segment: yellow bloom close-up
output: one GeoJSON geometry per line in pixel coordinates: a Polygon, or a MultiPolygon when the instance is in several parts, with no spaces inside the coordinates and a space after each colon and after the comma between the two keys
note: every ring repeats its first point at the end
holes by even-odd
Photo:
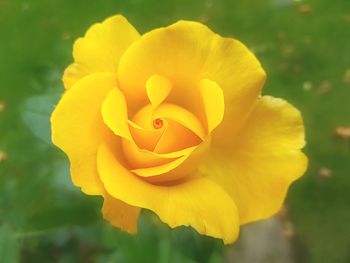
{"type": "Polygon", "coordinates": [[[142,35],[122,16],[118,14],[90,27],[85,36],[76,40],[73,50],[74,63],[67,67],[63,76],[65,91],[51,116],[52,140],[69,157],[71,176],[74,184],[87,194],[104,196],[102,211],[104,218],[116,227],[131,233],[137,232],[137,222],[141,209],[151,210],[164,222],[173,228],[184,225],[192,227],[202,234],[222,239],[226,244],[234,242],[238,237],[240,225],[272,216],[281,208],[289,186],[306,171],[307,158],[301,151],[305,144],[303,122],[300,112],[285,100],[260,95],[267,76],[257,58],[239,41],[217,35],[206,26],[196,22],[180,21],[169,26],[156,29],[142,35]]]}

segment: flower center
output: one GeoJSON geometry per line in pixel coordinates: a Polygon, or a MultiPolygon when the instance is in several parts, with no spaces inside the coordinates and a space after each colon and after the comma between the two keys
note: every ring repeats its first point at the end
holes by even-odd
{"type": "Polygon", "coordinates": [[[163,127],[163,120],[159,118],[158,118],[153,121],[153,125],[155,129],[159,129],[163,127]]]}

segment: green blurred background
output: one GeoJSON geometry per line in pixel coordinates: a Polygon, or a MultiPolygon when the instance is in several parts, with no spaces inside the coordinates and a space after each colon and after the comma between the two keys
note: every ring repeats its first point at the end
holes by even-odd
{"type": "Polygon", "coordinates": [[[350,144],[349,131],[345,128],[350,126],[350,0],[269,0],[106,0],[100,1],[72,0],[0,0],[0,262],[132,262],[296,262],[335,263],[350,262],[350,144]],[[63,154],[50,143],[49,116],[63,89],[60,78],[65,67],[72,61],[71,52],[73,40],[82,35],[91,24],[117,13],[125,15],[142,34],[153,28],[167,25],[180,19],[200,21],[208,25],[218,34],[236,37],[249,46],[261,61],[268,74],[268,79],[263,93],[285,98],[302,111],[306,125],[307,146],[305,150],[310,160],[308,173],[291,187],[284,210],[278,216],[270,220],[244,227],[239,242],[225,248],[220,241],[199,236],[192,229],[182,228],[172,231],[159,223],[157,218],[149,213],[143,214],[139,222],[140,232],[137,236],[129,236],[113,228],[103,220],[100,211],[102,200],[97,197],[87,197],[71,185],[67,162],[63,154]]]}

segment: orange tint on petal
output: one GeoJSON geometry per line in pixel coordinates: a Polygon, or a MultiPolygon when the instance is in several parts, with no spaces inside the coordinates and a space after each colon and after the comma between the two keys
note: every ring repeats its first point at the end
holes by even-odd
{"type": "Polygon", "coordinates": [[[198,136],[189,129],[175,121],[168,119],[165,123],[164,131],[159,139],[159,140],[154,149],[154,152],[162,154],[162,153],[166,153],[178,151],[187,148],[199,145],[202,141],[198,136]]]}
{"type": "Polygon", "coordinates": [[[168,163],[174,160],[179,157],[173,157],[167,158],[152,152],[152,151],[141,149],[135,144],[135,142],[124,139],[122,139],[122,146],[125,157],[128,161],[129,164],[132,169],[143,168],[151,167],[160,165],[168,163]]]}
{"type": "Polygon", "coordinates": [[[187,148],[188,152],[183,156],[168,163],[163,165],[153,167],[137,169],[131,170],[136,174],[145,178],[148,182],[155,183],[169,183],[189,176],[196,171],[198,166],[203,160],[207,153],[208,149],[210,145],[210,140],[208,140],[195,147],[187,148]]]}
{"type": "Polygon", "coordinates": [[[197,136],[195,132],[204,135],[203,126],[193,114],[186,110],[178,106],[170,104],[161,104],[155,109],[154,105],[148,104],[139,110],[134,116],[129,124],[136,144],[140,147],[160,154],[174,152],[190,147],[195,146],[203,141],[197,136]]]}
{"type": "Polygon", "coordinates": [[[138,125],[133,122],[129,121],[129,126],[131,134],[135,142],[138,146],[139,148],[144,149],[151,151],[153,151],[157,144],[164,131],[164,129],[147,129],[142,127],[138,125]]]}
{"type": "Polygon", "coordinates": [[[201,139],[203,140],[207,137],[207,133],[201,122],[194,114],[187,110],[175,104],[163,103],[156,108],[153,114],[153,119],[158,119],[156,118],[171,120],[176,122],[187,128],[194,133],[201,139]]]}

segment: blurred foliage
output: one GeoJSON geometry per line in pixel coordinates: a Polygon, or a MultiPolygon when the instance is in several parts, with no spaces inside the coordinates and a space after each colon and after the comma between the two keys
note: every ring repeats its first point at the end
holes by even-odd
{"type": "Polygon", "coordinates": [[[350,0],[272,0],[268,1],[252,0],[131,0],[127,1],[117,0],[90,1],[80,0],[0,0],[0,228],[0,262],[69,262],[222,262],[224,250],[221,241],[199,236],[192,229],[182,228],[172,231],[157,222],[153,215],[146,213],[140,218],[140,233],[136,236],[130,236],[115,229],[102,221],[100,213],[101,198],[85,196],[72,186],[69,176],[68,164],[63,154],[50,145],[49,115],[62,91],[61,72],[71,61],[71,50],[74,39],[82,35],[88,26],[118,12],[124,15],[142,32],[171,23],[180,19],[196,20],[207,24],[219,34],[238,38],[249,46],[262,62],[268,74],[268,79],[263,93],[285,98],[300,109],[304,116],[307,134],[307,152],[310,162],[308,173],[292,187],[287,200],[290,218],[294,225],[295,234],[292,240],[297,262],[350,262],[350,190],[350,140],[336,135],[336,127],[350,125],[350,0]]]}

